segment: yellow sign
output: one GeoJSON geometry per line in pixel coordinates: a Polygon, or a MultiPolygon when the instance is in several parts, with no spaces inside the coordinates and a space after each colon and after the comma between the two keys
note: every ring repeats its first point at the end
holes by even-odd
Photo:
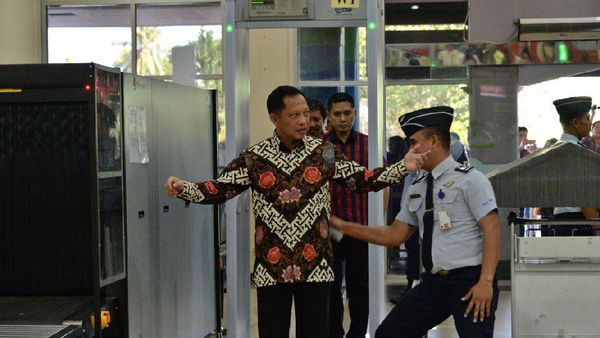
{"type": "Polygon", "coordinates": [[[360,0],[331,0],[331,8],[360,8],[360,0]]]}
{"type": "Polygon", "coordinates": [[[0,93],[21,93],[22,91],[21,89],[7,88],[0,88],[0,93]]]}

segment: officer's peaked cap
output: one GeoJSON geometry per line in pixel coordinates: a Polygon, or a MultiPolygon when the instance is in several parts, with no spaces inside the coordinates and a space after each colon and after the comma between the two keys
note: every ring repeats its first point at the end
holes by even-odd
{"type": "Polygon", "coordinates": [[[580,96],[576,97],[570,97],[552,101],[559,115],[568,119],[577,117],[587,113],[590,111],[592,103],[591,97],[585,96],[580,96]]]}
{"type": "Polygon", "coordinates": [[[441,126],[449,130],[453,120],[453,108],[446,106],[436,106],[428,108],[421,109],[402,115],[399,119],[399,123],[407,138],[410,138],[413,134],[426,127],[441,126]]]}

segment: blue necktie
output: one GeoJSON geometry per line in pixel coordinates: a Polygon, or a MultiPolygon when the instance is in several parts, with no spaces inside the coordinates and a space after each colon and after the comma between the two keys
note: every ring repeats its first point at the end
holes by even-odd
{"type": "Polygon", "coordinates": [[[430,272],[433,266],[432,257],[432,235],[434,222],[433,211],[433,178],[430,172],[427,177],[427,188],[425,200],[425,205],[426,209],[423,218],[424,229],[423,232],[423,246],[422,248],[423,264],[426,271],[430,272]]]}

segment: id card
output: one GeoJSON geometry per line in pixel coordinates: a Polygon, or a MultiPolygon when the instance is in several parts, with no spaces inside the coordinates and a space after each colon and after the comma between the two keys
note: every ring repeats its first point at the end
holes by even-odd
{"type": "Polygon", "coordinates": [[[442,231],[446,231],[452,228],[451,221],[448,212],[444,210],[438,212],[437,211],[439,224],[442,231]]]}

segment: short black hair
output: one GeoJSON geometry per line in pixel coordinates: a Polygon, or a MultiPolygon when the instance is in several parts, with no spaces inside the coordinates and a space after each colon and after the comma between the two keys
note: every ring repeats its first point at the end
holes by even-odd
{"type": "Polygon", "coordinates": [[[333,94],[329,99],[327,105],[327,110],[330,111],[334,103],[346,102],[350,103],[351,107],[355,109],[354,99],[350,94],[343,92],[338,92],[340,93],[333,94]]]}
{"type": "Polygon", "coordinates": [[[518,128],[518,132],[519,132],[523,131],[528,132],[528,129],[526,127],[522,126],[521,126],[519,127],[518,128]]]}
{"type": "Polygon", "coordinates": [[[579,112],[581,113],[573,114],[565,114],[559,115],[559,119],[561,126],[565,129],[570,127],[573,120],[578,119],[588,114],[590,112],[579,112]]]}
{"type": "Polygon", "coordinates": [[[324,106],[318,99],[314,98],[309,98],[308,97],[307,102],[309,109],[309,111],[314,111],[318,110],[321,114],[324,121],[327,117],[327,113],[326,110],[324,106]]]}
{"type": "Polygon", "coordinates": [[[425,128],[422,129],[424,134],[427,138],[430,138],[434,134],[438,136],[442,144],[446,150],[450,150],[450,132],[446,127],[438,125],[433,125],[435,126],[429,126],[425,128]]]}
{"type": "Polygon", "coordinates": [[[290,96],[302,95],[304,97],[306,96],[297,88],[292,86],[285,85],[276,87],[270,94],[267,99],[267,109],[269,114],[279,114],[285,107],[284,98],[290,96]]]}

